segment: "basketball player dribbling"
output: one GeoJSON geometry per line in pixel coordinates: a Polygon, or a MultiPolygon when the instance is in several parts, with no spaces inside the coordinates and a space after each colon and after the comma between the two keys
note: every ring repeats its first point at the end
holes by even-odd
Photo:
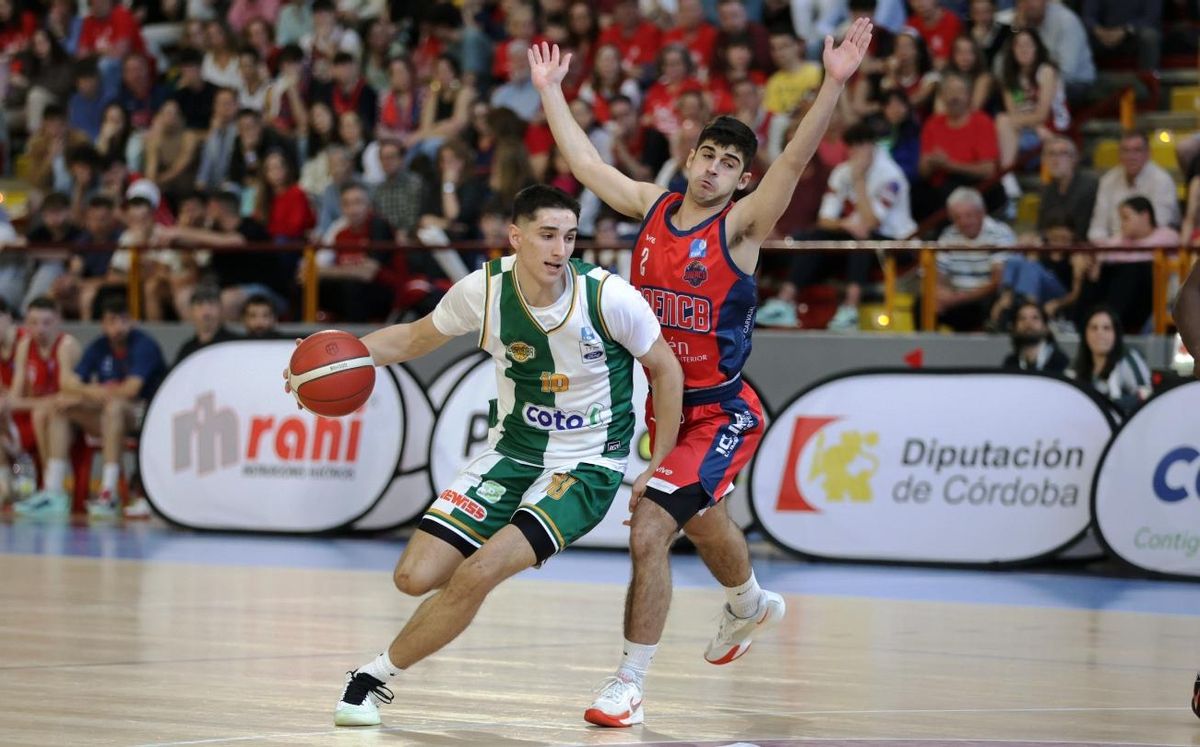
{"type": "Polygon", "coordinates": [[[422,603],[387,650],[350,673],[333,719],[338,726],[379,725],[378,703],[392,702],[388,681],[456,638],[470,623],[488,593],[506,578],[544,562],[593,528],[606,514],[622,482],[635,424],[632,371],[635,359],[647,369],[657,407],[675,426],[660,429],[664,443],[653,450],[650,467],[634,481],[633,492],[637,496],[674,444],[682,407],[683,373],[646,301],[628,283],[602,269],[572,259],[580,205],[554,187],[535,185],[518,192],[508,233],[514,255],[491,261],[453,286],[431,314],[414,323],[389,326],[362,338],[377,366],[411,360],[435,350],[457,335],[472,334],[495,362],[499,398],[490,403],[489,449],[466,465],[429,508],[399,560],[393,578],[400,591],[415,596],[439,590],[422,603]]]}
{"type": "MultiPolygon", "coordinates": [[[[1194,376],[1200,379],[1200,263],[1195,263],[1178,294],[1173,313],[1177,328],[1184,344],[1195,360],[1194,376]]],[[[1200,719],[1200,674],[1198,674],[1193,686],[1191,707],[1196,716],[1200,719]]]]}
{"type": "MultiPolygon", "coordinates": [[[[748,463],[762,435],[763,411],[754,391],[741,380],[741,371],[750,352],[757,300],[754,278],[761,246],[792,199],[798,181],[822,138],[846,81],[857,70],[870,44],[872,27],[866,18],[854,22],[840,46],[827,36],[823,53],[825,78],[814,104],[781,154],[763,176],[755,192],[734,204],[734,191],[748,187],[758,140],[750,127],[731,117],[718,117],[705,126],[686,162],[687,190],[681,196],[653,184],[634,181],[603,160],[572,115],[561,88],[571,57],[544,43],[529,49],[532,81],[539,92],[559,152],[565,156],[575,178],[616,211],[644,221],[634,249],[631,280],[652,306],[685,373],[684,418],[676,445],[648,483],[643,500],[633,501],[630,538],[633,572],[626,600],[624,654],[615,675],[604,680],[584,719],[602,726],[621,727],[643,722],[643,681],[665,625],[671,592],[669,546],[681,528],[694,543],[707,567],[725,588],[727,599],[718,631],[703,656],[712,664],[727,664],[745,653],[754,637],[780,621],[786,612],[783,597],[760,588],[753,574],[745,539],[721,502],[739,471],[748,463]]],[[[662,432],[670,416],[648,405],[647,414],[652,435],[662,432]]]]}

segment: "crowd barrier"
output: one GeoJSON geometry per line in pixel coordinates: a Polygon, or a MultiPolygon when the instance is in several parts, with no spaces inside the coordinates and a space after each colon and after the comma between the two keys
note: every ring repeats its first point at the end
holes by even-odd
{"type": "MultiPolygon", "coordinates": [[[[1154,574],[1200,579],[1200,434],[1185,413],[1200,411],[1200,382],[1180,385],[1154,397],[1122,424],[1110,403],[1066,379],[1038,374],[977,369],[876,369],[850,372],[818,382],[788,401],[776,384],[759,390],[763,402],[785,402],[770,413],[761,448],[730,499],[733,506],[746,501],[753,513],[738,516],[743,526],[755,521],[769,539],[789,551],[808,558],[993,567],[1027,564],[1061,555],[1095,527],[1107,549],[1123,562],[1154,574]]],[[[294,345],[288,341],[235,341],[210,346],[187,358],[169,374],[148,408],[139,453],[144,486],[154,509],[171,522],[194,529],[299,533],[392,529],[413,522],[464,462],[486,447],[487,402],[496,392],[492,363],[477,351],[452,359],[424,383],[405,364],[379,369],[375,390],[364,408],[348,418],[327,421],[300,410],[282,390],[280,372],[294,345]]],[[[639,424],[624,486],[604,520],[580,545],[618,548],[626,546],[629,485],[645,467],[650,445],[642,421],[646,383],[639,369],[634,389],[639,424]]]]}
{"type": "MultiPolygon", "coordinates": [[[[886,331],[896,317],[900,285],[907,279],[901,273],[902,263],[912,264],[908,278],[915,279],[922,298],[934,298],[937,285],[936,257],[941,252],[965,250],[979,251],[980,247],[959,247],[920,241],[800,241],[785,239],[764,242],[763,253],[832,252],[871,252],[877,255],[882,272],[883,308],[878,327],[886,331]]],[[[1095,247],[1089,244],[1080,244],[1069,248],[1023,245],[1002,248],[1006,252],[1032,254],[1050,252],[1098,253],[1124,251],[1151,252],[1153,277],[1151,287],[1154,333],[1165,334],[1170,323],[1167,299],[1172,278],[1182,279],[1190,269],[1193,259],[1190,247],[1160,247],[1151,249],[1144,246],[1095,247]]],[[[231,248],[205,248],[208,252],[269,251],[301,254],[301,321],[313,324],[319,317],[319,287],[316,257],[318,250],[333,247],[320,244],[276,242],[231,248]]],[[[132,314],[135,319],[141,316],[142,258],[152,249],[144,247],[123,247],[131,251],[130,272],[125,276],[132,314]]],[[[425,252],[444,251],[448,248],[396,242],[367,242],[353,247],[357,251],[386,252],[425,252]]],[[[488,242],[462,241],[454,243],[453,250],[500,256],[508,249],[488,242]]],[[[629,252],[630,243],[609,244],[581,241],[576,245],[579,252],[629,252]]],[[[922,305],[917,325],[920,330],[931,331],[937,329],[935,305],[927,303],[922,305]]],[[[6,247],[4,251],[50,253],[81,249],[62,245],[31,245],[22,247],[6,247]]],[[[89,252],[114,251],[116,246],[94,245],[83,250],[89,252]]]]}

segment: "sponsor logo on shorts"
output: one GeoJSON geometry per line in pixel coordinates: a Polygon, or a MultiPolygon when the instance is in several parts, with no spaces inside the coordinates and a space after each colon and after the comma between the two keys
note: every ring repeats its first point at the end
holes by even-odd
{"type": "Polygon", "coordinates": [[[525,363],[532,360],[536,357],[536,351],[534,347],[522,341],[515,341],[507,346],[507,352],[510,358],[518,363],[525,363]]]}
{"type": "Polygon", "coordinates": [[[619,440],[611,440],[606,443],[603,453],[609,453],[622,450],[624,446],[623,442],[619,440]]]}
{"type": "Polygon", "coordinates": [[[598,403],[592,403],[585,413],[568,411],[531,404],[526,405],[523,411],[524,422],[538,429],[550,431],[568,431],[607,425],[612,419],[612,410],[598,403]]]}
{"type": "Polygon", "coordinates": [[[442,491],[439,497],[440,500],[445,500],[477,521],[481,521],[485,519],[487,515],[487,511],[482,505],[468,497],[450,489],[442,491]]]}
{"type": "Polygon", "coordinates": [[[506,488],[498,483],[490,480],[482,483],[476,490],[477,495],[489,503],[494,503],[500,499],[506,492],[506,488]]]}

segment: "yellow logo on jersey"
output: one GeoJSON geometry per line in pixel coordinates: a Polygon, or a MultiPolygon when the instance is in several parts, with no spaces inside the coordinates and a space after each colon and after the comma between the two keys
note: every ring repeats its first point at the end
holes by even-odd
{"type": "Polygon", "coordinates": [[[518,363],[525,363],[534,359],[536,355],[536,351],[534,347],[524,342],[516,341],[507,346],[507,353],[512,360],[518,363]]]}

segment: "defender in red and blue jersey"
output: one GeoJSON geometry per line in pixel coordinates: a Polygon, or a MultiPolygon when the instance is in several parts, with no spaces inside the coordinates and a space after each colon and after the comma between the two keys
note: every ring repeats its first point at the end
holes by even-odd
{"type": "MultiPolygon", "coordinates": [[[[846,81],[857,70],[870,43],[872,26],[867,19],[858,19],[837,48],[827,36],[823,56],[825,78],[819,94],[790,141],[751,194],[734,203],[733,193],[749,186],[758,143],[753,130],[733,117],[717,117],[703,128],[684,166],[687,184],[685,194],[668,194],[658,185],[636,182],[603,160],[573,116],[560,88],[571,59],[545,43],[529,50],[532,82],[540,93],[548,124],[574,176],[617,212],[643,220],[632,260],[631,280],[649,302],[685,373],[684,414],[676,447],[656,464],[654,474],[633,484],[630,543],[634,569],[626,605],[624,655],[615,676],[606,680],[584,719],[603,726],[628,726],[642,721],[643,679],[664,628],[671,588],[668,549],[677,531],[683,529],[727,594],[722,621],[704,656],[711,664],[726,664],[744,654],[755,635],[782,619],[786,608],[781,596],[760,588],[753,574],[745,539],[720,501],[757,446],[763,426],[762,407],[740,374],[750,352],[757,294],[753,279],[761,246],[792,199],[793,192],[825,131],[846,81]]],[[[653,435],[653,414],[647,410],[653,435]]]]}

